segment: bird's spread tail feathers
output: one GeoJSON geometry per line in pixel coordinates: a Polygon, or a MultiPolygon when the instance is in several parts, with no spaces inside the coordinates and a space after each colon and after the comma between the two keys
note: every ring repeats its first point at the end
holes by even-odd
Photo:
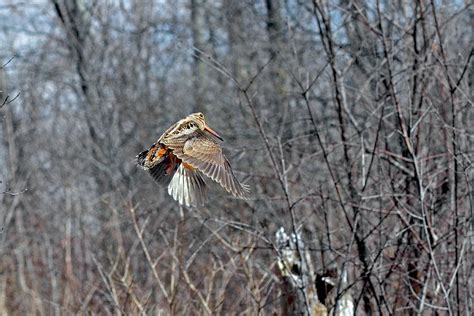
{"type": "Polygon", "coordinates": [[[145,169],[149,169],[145,167],[145,162],[148,151],[149,150],[144,150],[146,151],[143,151],[136,156],[136,161],[137,165],[143,167],[145,169]]]}
{"type": "Polygon", "coordinates": [[[140,153],[136,157],[137,165],[142,167],[143,169],[148,170],[155,181],[164,186],[167,186],[170,182],[174,174],[177,169],[179,162],[173,154],[167,149],[163,146],[161,146],[154,144],[151,148],[140,153]]]}

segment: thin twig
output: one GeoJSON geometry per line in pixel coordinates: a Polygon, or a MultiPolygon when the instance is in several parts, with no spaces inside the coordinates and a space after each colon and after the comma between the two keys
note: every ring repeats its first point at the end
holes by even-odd
{"type": "MultiPolygon", "coordinates": [[[[169,305],[171,303],[170,300],[169,295],[162,281],[158,275],[157,270],[156,272],[155,264],[152,259],[147,247],[143,239],[143,234],[142,236],[143,229],[144,228],[140,229],[137,222],[135,214],[135,210],[134,207],[130,207],[129,211],[130,211],[132,217],[133,223],[134,228],[137,236],[140,242],[142,249],[144,252],[149,266],[152,271],[153,276],[169,305]]],[[[143,226],[143,228],[146,224],[146,221],[143,226]]]]}

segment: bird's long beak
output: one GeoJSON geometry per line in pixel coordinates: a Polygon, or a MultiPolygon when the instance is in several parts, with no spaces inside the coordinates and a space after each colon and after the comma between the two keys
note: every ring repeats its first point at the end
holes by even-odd
{"type": "Polygon", "coordinates": [[[224,141],[222,137],[216,132],[212,129],[206,125],[204,128],[205,130],[217,138],[222,141],[224,141]]]}

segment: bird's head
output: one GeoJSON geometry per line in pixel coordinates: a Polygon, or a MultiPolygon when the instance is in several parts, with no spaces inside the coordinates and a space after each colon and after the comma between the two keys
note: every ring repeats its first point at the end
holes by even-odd
{"type": "Polygon", "coordinates": [[[199,112],[195,113],[193,113],[187,116],[186,120],[190,123],[196,125],[200,130],[205,131],[211,134],[222,141],[223,141],[223,138],[216,132],[207,125],[203,113],[199,112]]]}

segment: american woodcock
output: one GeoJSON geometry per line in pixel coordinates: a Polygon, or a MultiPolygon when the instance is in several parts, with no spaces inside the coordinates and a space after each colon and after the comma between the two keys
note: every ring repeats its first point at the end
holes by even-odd
{"type": "Polygon", "coordinates": [[[160,184],[168,187],[168,193],[179,203],[187,206],[196,205],[202,205],[207,199],[207,186],[202,174],[203,174],[220,184],[225,190],[236,197],[245,199],[249,191],[249,187],[241,183],[237,180],[227,159],[216,139],[223,140],[215,131],[207,125],[203,113],[193,113],[168,128],[150,148],[137,155],[137,161],[138,165],[149,171],[152,177],[160,184]]]}

